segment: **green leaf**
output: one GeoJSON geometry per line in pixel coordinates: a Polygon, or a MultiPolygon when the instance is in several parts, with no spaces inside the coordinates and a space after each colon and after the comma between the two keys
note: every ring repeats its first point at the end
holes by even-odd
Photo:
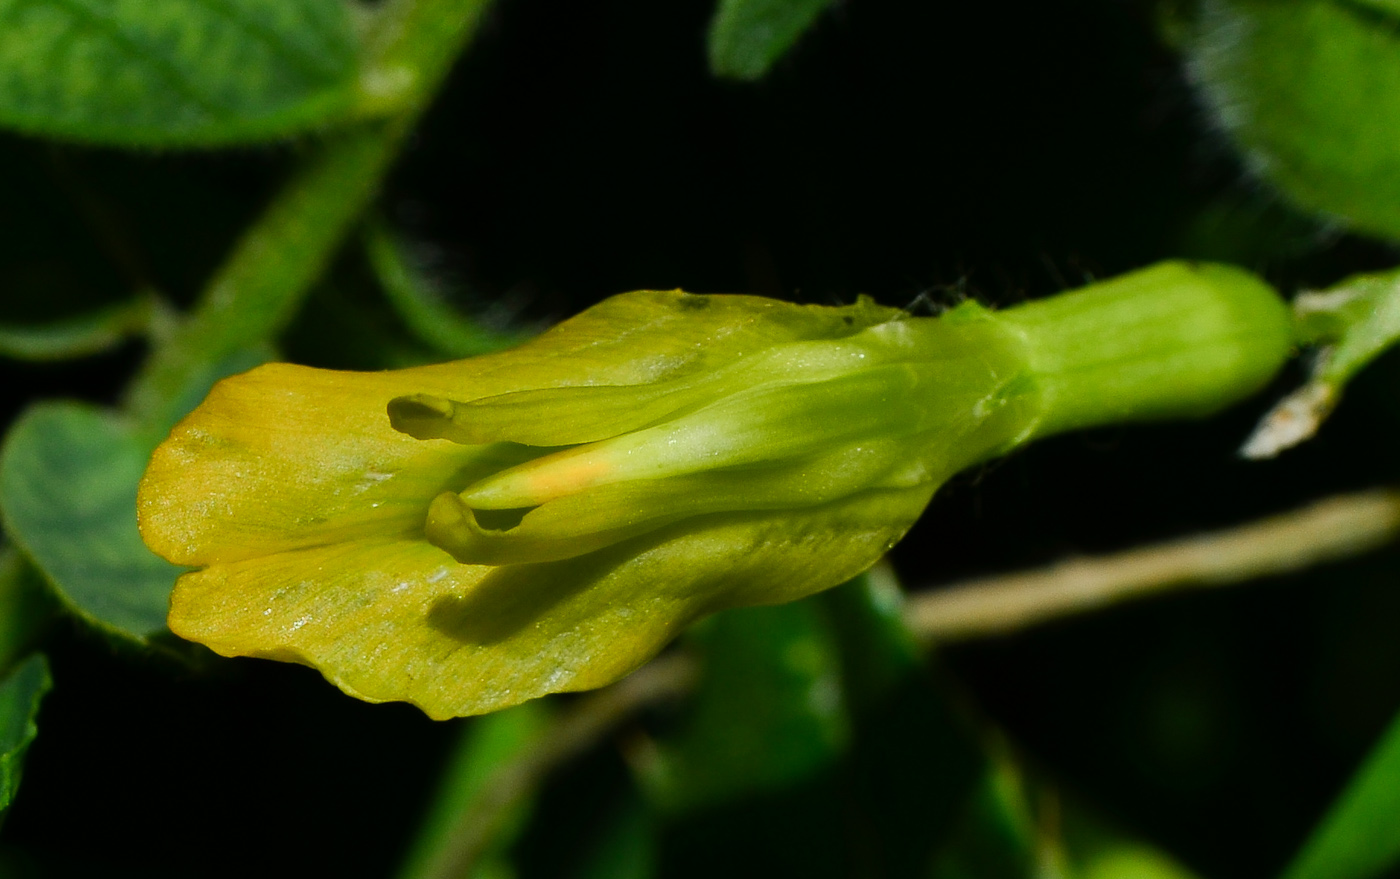
{"type": "Polygon", "coordinates": [[[144,470],[151,445],[119,416],[90,405],[68,402],[44,402],[31,407],[17,420],[0,450],[0,508],[9,534],[49,579],[64,606],[89,623],[118,636],[139,641],[164,631],[170,591],[181,569],[153,554],[141,541],[136,522],[136,486],[144,470]]]}
{"type": "Polygon", "coordinates": [[[44,136],[124,146],[204,146],[275,139],[326,124],[345,112],[354,96],[357,48],[348,3],[333,0],[0,0],[0,124],[44,136]]]}
{"type": "Polygon", "coordinates": [[[1400,824],[1400,717],[1396,718],[1317,826],[1298,854],[1282,874],[1283,879],[1366,879],[1377,876],[1400,861],[1400,835],[1395,831],[1400,824]]]}
{"type": "Polygon", "coordinates": [[[56,360],[80,357],[105,351],[146,330],[150,318],[151,302],[141,297],[128,303],[107,308],[88,314],[49,323],[29,326],[0,324],[0,356],[31,361],[56,360]]]}
{"type": "Polygon", "coordinates": [[[705,672],[694,701],[693,712],[677,734],[658,743],[656,754],[642,775],[655,798],[669,809],[682,810],[713,805],[754,793],[780,788],[813,774],[839,755],[849,736],[839,659],[832,633],[818,603],[809,601],[775,607],[747,608],[724,612],[694,632],[703,654],[705,672]]]}
{"type": "Polygon", "coordinates": [[[760,80],[777,61],[815,21],[832,0],[722,0],[709,30],[708,46],[711,71],[716,76],[748,81],[760,80]]]}
{"type": "Polygon", "coordinates": [[[1363,230],[1393,238],[1400,237],[1400,5],[1389,0],[1204,0],[1196,36],[1189,48],[1188,65],[1219,125],[1233,137],[1253,171],[1277,185],[1301,206],[1340,218],[1363,230]]]}
{"type": "Polygon", "coordinates": [[[22,765],[25,753],[37,734],[35,719],[43,696],[52,686],[47,662],[42,655],[36,654],[0,680],[0,814],[11,804],[20,784],[22,765]]]}
{"type": "Polygon", "coordinates": [[[480,842],[468,853],[477,864],[469,876],[476,877],[499,874],[498,863],[522,829],[529,810],[528,800],[502,812],[483,807],[488,785],[497,770],[515,760],[537,744],[549,725],[550,711],[543,702],[529,702],[464,724],[461,736],[448,761],[429,811],[420,823],[418,836],[399,870],[398,879],[427,879],[444,874],[444,867],[462,857],[461,844],[467,835],[480,842]],[[491,816],[497,823],[485,828],[471,821],[474,816],[491,816]]]}

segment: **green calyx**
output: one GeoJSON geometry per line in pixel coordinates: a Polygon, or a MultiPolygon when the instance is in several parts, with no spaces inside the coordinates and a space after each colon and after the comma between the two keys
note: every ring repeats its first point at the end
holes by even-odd
{"type": "Polygon", "coordinates": [[[884,312],[859,322],[831,321],[826,338],[777,341],[757,349],[718,342],[703,366],[638,384],[545,387],[462,400],[424,394],[396,398],[388,406],[393,427],[420,439],[501,448],[508,464],[432,501],[425,525],[426,538],[464,563],[496,565],[559,560],[578,556],[700,516],[811,509],[890,492],[925,498],[953,473],[1041,436],[1101,423],[1206,415],[1260,388],[1289,354],[1292,332],[1288,312],[1271,289],[1248,273],[1222,266],[1167,263],[1074,292],[996,313],[969,302],[936,319],[884,312]]]}
{"type": "Polygon", "coordinates": [[[1288,309],[1271,287],[1245,270],[1218,264],[1168,262],[998,314],[998,318],[1025,339],[1029,374],[1040,394],[1041,419],[1027,439],[1105,424],[1199,417],[1211,414],[1255,392],[1271,379],[1293,350],[1293,323],[1288,309]]]}

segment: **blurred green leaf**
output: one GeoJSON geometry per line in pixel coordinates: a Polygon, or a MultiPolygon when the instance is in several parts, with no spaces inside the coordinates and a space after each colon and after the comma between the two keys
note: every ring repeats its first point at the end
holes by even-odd
{"type": "Polygon", "coordinates": [[[340,0],[161,0],[0,0],[0,124],[39,135],[124,146],[205,146],[280,138],[334,120],[352,101],[357,67],[357,48],[348,4],[340,0]]]}
{"type": "MultiPolygon", "coordinates": [[[[888,570],[879,568],[801,605],[822,611],[812,624],[836,652],[846,711],[841,712],[844,741],[837,755],[774,788],[731,786],[732,797],[721,806],[668,814],[661,839],[659,875],[682,877],[724,875],[800,875],[807,877],[886,876],[927,876],[934,852],[954,828],[986,762],[966,722],[934,680],[901,623],[898,588],[888,570]]],[[[753,736],[753,713],[774,710],[759,697],[730,703],[726,731],[724,717],[710,725],[721,750],[753,749],[752,762],[786,759],[787,738],[753,736]]],[[[651,747],[633,748],[634,766],[645,770],[651,747]]],[[[729,681],[742,675],[744,658],[715,657],[734,666],[729,681]]],[[[698,709],[680,735],[691,736],[698,709]]],[[[696,752],[702,744],[695,736],[683,742],[696,752]]],[[[768,676],[750,663],[748,674],[768,676]]]]}
{"type": "Polygon", "coordinates": [[[0,323],[0,356],[24,360],[58,360],[85,356],[107,350],[144,331],[149,323],[151,304],[145,297],[130,302],[56,322],[27,326],[0,323]]]}
{"type": "Polygon", "coordinates": [[[16,661],[26,655],[36,642],[54,613],[55,605],[52,596],[45,588],[24,558],[12,546],[0,547],[0,674],[6,673],[16,661]]]}
{"type": "Polygon", "coordinates": [[[1189,71],[1202,90],[1217,122],[1236,140],[1252,170],[1278,185],[1301,206],[1338,217],[1363,230],[1393,238],[1400,237],[1400,5],[1388,0],[1299,0],[1282,4],[1273,0],[1204,0],[1197,31],[1188,53],[1189,71]]]}
{"type": "Polygon", "coordinates": [[[654,797],[669,810],[688,810],[783,787],[821,769],[837,756],[849,737],[836,644],[817,602],[805,601],[782,606],[738,609],[720,614],[696,630],[694,637],[704,655],[704,673],[689,717],[677,734],[662,741],[642,775],[654,797]]]}
{"type": "Polygon", "coordinates": [[[1298,854],[1282,874],[1283,879],[1364,879],[1377,876],[1400,861],[1400,749],[1400,717],[1396,718],[1314,830],[1298,854]]]}
{"type": "Polygon", "coordinates": [[[42,655],[35,654],[0,680],[0,815],[11,804],[20,784],[24,755],[37,733],[35,719],[43,696],[51,688],[51,679],[47,663],[42,655]]]}
{"type": "Polygon", "coordinates": [[[475,322],[452,307],[424,273],[415,266],[402,241],[398,239],[380,222],[367,225],[364,241],[367,256],[390,304],[413,335],[442,355],[455,358],[471,357],[509,347],[524,341],[532,334],[524,332],[502,332],[475,322]]]}
{"type": "Polygon", "coordinates": [[[904,594],[891,567],[884,560],[848,583],[819,596],[836,635],[842,664],[843,688],[853,711],[862,711],[883,701],[911,677],[923,669],[924,658],[904,616],[904,594]]]}
{"type": "Polygon", "coordinates": [[[933,655],[920,650],[905,622],[903,592],[891,568],[879,564],[865,574],[821,597],[839,640],[845,688],[855,726],[855,741],[848,760],[848,776],[856,781],[843,796],[843,807],[860,810],[877,836],[883,875],[899,876],[928,875],[945,841],[955,837],[988,772],[989,761],[975,726],[963,715],[933,655]]]}
{"type": "Polygon", "coordinates": [[[832,0],[722,0],[710,27],[708,42],[710,69],[715,76],[750,81],[761,79],[775,63],[815,21],[832,0]]]}
{"type": "Polygon", "coordinates": [[[534,747],[549,725],[550,713],[545,703],[535,700],[461,724],[462,733],[449,758],[431,806],[419,826],[419,832],[398,873],[398,879],[431,879],[445,875],[458,875],[450,869],[461,854],[464,835],[480,841],[466,853],[475,864],[465,875],[476,879],[509,874],[504,853],[519,834],[530,809],[528,801],[500,813],[480,808],[495,773],[534,747]],[[462,826],[464,819],[488,814],[499,822],[493,827],[462,826]]]}
{"type": "Polygon", "coordinates": [[[30,407],[13,426],[0,449],[0,508],[9,534],[32,559],[55,588],[62,604],[87,622],[117,636],[141,642],[164,630],[170,591],[180,570],[145,548],[136,526],[136,486],[146,465],[150,447],[127,422],[108,410],[72,402],[43,402],[30,407]]]}

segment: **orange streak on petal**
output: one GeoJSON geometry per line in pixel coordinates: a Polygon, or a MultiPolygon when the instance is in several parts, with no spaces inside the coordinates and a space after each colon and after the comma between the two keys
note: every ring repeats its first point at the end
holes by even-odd
{"type": "Polygon", "coordinates": [[[527,476],[527,490],[530,495],[551,499],[576,493],[595,484],[615,469],[613,463],[602,456],[594,454],[581,457],[572,461],[556,460],[527,476]]]}

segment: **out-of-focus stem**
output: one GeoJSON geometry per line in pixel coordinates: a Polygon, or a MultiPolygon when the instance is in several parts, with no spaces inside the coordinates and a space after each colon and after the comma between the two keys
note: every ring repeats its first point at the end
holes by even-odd
{"type": "Polygon", "coordinates": [[[158,347],[132,384],[126,404],[139,421],[160,431],[178,418],[185,379],[197,365],[220,360],[240,350],[271,338],[293,318],[301,303],[375,193],[409,124],[403,119],[362,125],[334,136],[316,148],[237,245],[206,288],[195,310],[164,344],[158,347]]]}
{"type": "Polygon", "coordinates": [[[516,760],[500,767],[475,802],[462,813],[444,848],[421,875],[426,879],[457,879],[468,876],[488,846],[502,819],[536,791],[548,773],[590,748],[642,708],[685,694],[692,688],[699,668],[691,655],[673,653],[653,661],[616,684],[584,697],[561,714],[540,742],[516,760]]]}
{"type": "Polygon", "coordinates": [[[191,372],[201,365],[219,361],[240,350],[266,342],[293,318],[305,297],[376,194],[403,141],[474,32],[487,0],[392,0],[379,13],[368,37],[361,92],[377,90],[375,118],[354,123],[319,142],[215,273],[190,316],[154,352],[132,384],[126,403],[141,424],[160,434],[182,414],[182,390],[191,372]],[[399,85],[386,89],[372,84],[384,82],[387,70],[399,85]]]}
{"type": "Polygon", "coordinates": [[[1216,586],[1285,573],[1377,548],[1400,537],[1400,490],[1373,490],[1329,498],[1300,509],[1234,528],[1099,557],[1072,559],[1041,569],[972,581],[918,594],[906,606],[906,618],[912,630],[923,639],[942,642],[995,635],[1121,602],[1192,586],[1216,586]]]}

